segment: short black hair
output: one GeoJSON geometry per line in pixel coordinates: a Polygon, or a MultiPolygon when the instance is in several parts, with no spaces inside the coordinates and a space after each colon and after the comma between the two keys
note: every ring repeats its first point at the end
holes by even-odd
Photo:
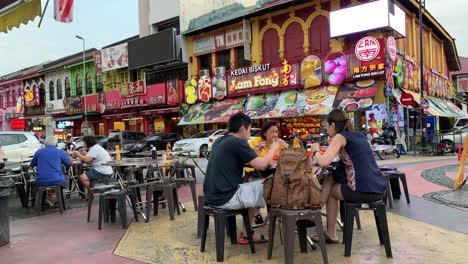
{"type": "Polygon", "coordinates": [[[96,137],[90,136],[85,136],[81,139],[84,140],[82,141],[86,143],[87,147],[91,148],[92,147],[97,144],[97,142],[95,138],[96,137]]]}
{"type": "Polygon", "coordinates": [[[252,121],[250,117],[244,113],[243,112],[239,112],[230,117],[228,124],[229,128],[228,131],[232,133],[236,133],[240,131],[241,127],[243,127],[247,128],[252,125],[252,121]]]}

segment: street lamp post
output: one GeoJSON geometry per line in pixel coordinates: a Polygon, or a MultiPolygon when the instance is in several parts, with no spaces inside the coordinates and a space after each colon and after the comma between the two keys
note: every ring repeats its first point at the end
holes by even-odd
{"type": "Polygon", "coordinates": [[[419,27],[420,55],[420,90],[421,102],[420,106],[421,114],[421,142],[424,143],[423,140],[425,140],[424,133],[425,126],[424,110],[422,106],[422,101],[424,97],[424,92],[423,94],[424,86],[424,62],[423,41],[423,9],[425,6],[425,0],[419,0],[419,27]]]}
{"type": "Polygon", "coordinates": [[[82,81],[83,79],[84,97],[84,113],[85,119],[84,123],[86,130],[86,135],[90,134],[89,133],[88,129],[87,110],[87,99],[86,80],[86,75],[85,56],[85,39],[82,37],[78,35],[74,36],[82,41],[83,43],[83,53],[82,57],[83,63],[83,76],[82,81]]]}

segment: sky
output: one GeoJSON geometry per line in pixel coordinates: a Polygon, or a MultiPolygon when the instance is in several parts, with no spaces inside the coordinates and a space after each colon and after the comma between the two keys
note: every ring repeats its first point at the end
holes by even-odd
{"type": "MultiPolygon", "coordinates": [[[[62,23],[54,20],[53,14],[54,8],[54,0],[50,0],[40,28],[38,28],[39,17],[27,24],[14,29],[7,33],[0,33],[0,77],[24,68],[36,65],[46,61],[52,61],[82,51],[82,41],[74,36],[79,35],[85,38],[86,49],[94,47],[98,49],[102,47],[138,34],[138,0],[75,0],[73,13],[74,19],[72,23],[62,23]]],[[[47,0],[41,0],[43,9],[47,0]]]]}
{"type": "MultiPolygon", "coordinates": [[[[58,22],[53,19],[53,0],[51,0],[40,29],[38,28],[39,18],[28,24],[14,29],[6,34],[0,32],[0,77],[21,69],[57,59],[82,51],[82,41],[75,38],[75,34],[86,38],[86,48],[99,48],[138,34],[138,0],[74,0],[74,22],[67,24],[58,22]]],[[[468,56],[468,30],[464,22],[468,8],[468,1],[454,0],[426,0],[426,8],[450,34],[455,39],[459,56],[468,56]]],[[[44,9],[46,0],[41,0],[44,9]]]]}

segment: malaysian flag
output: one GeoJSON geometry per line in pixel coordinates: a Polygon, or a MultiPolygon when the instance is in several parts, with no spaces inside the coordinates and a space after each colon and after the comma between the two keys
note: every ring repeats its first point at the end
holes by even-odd
{"type": "Polygon", "coordinates": [[[54,0],[54,16],[55,20],[66,23],[69,23],[73,21],[73,0],[54,0]]]}

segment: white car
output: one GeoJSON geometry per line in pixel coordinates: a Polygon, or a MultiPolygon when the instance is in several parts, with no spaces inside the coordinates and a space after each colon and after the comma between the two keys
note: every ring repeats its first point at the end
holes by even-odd
{"type": "Polygon", "coordinates": [[[455,147],[459,145],[463,145],[465,141],[468,131],[468,126],[464,126],[459,129],[456,129],[452,132],[447,133],[442,135],[440,139],[440,143],[445,145],[444,150],[445,153],[451,153],[454,151],[456,151],[455,147]]]}
{"type": "Polygon", "coordinates": [[[2,148],[6,158],[8,162],[19,162],[24,161],[31,160],[36,151],[43,147],[42,145],[35,135],[31,132],[17,131],[0,131],[0,147],[2,148]]]}
{"type": "Polygon", "coordinates": [[[185,151],[189,151],[191,155],[196,155],[200,154],[201,157],[207,157],[207,156],[211,150],[212,145],[216,139],[220,137],[226,133],[226,130],[210,130],[208,131],[201,132],[191,137],[186,139],[180,140],[174,143],[173,150],[176,151],[184,150],[185,151]]]}

